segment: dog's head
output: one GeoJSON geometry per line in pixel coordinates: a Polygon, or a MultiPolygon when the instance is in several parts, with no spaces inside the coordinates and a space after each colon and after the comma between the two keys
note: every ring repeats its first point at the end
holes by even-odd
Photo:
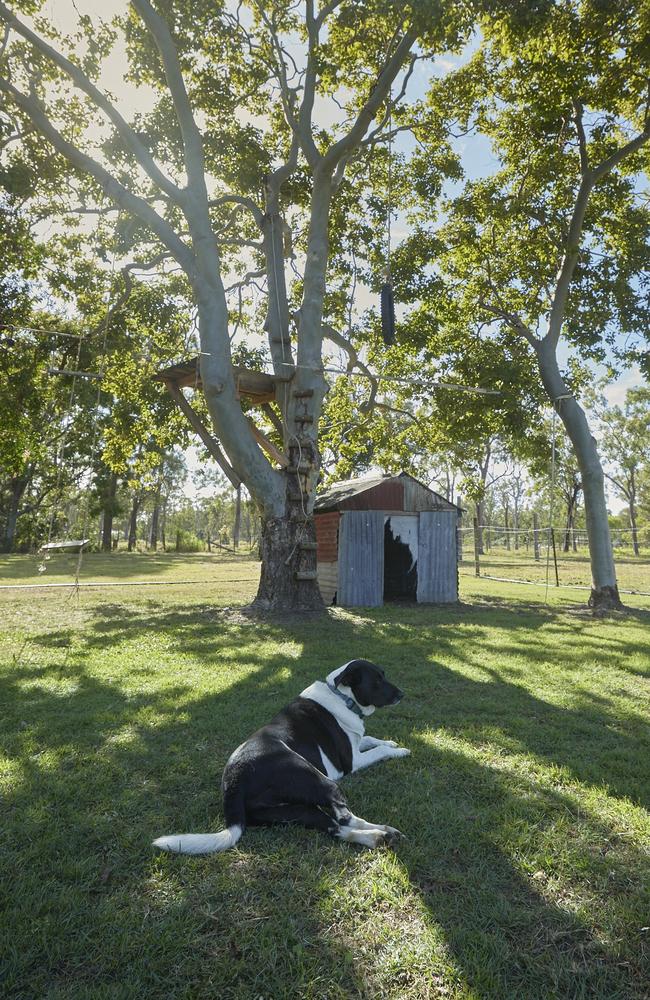
{"type": "Polygon", "coordinates": [[[399,703],[403,696],[403,692],[387,680],[383,669],[370,661],[363,659],[354,659],[331,673],[328,677],[327,681],[351,696],[361,708],[365,715],[370,715],[377,708],[399,703]]]}

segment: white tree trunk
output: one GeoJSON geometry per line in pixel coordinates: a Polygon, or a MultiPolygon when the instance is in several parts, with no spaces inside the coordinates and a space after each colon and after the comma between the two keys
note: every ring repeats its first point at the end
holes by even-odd
{"type": "Polygon", "coordinates": [[[554,345],[546,338],[535,345],[543,385],[562,422],[571,441],[581,473],[585,506],[586,524],[592,575],[592,588],[589,604],[595,608],[620,608],[621,604],[617,584],[604,487],[605,479],[594,437],[591,433],[585,413],[566,385],[559,370],[554,345]]]}

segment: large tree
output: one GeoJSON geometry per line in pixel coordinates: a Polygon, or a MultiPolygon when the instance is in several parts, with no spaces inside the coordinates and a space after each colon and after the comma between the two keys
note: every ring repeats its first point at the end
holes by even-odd
{"type": "Polygon", "coordinates": [[[427,263],[442,280],[448,296],[429,296],[429,302],[451,329],[463,331],[470,351],[473,338],[494,344],[495,351],[514,337],[529,349],[548,400],[564,424],[578,462],[583,490],[592,572],[592,606],[620,606],[607,515],[603,469],[580,397],[581,379],[573,360],[625,362],[647,333],[650,216],[643,193],[650,125],[650,66],[645,6],[634,0],[556,0],[534,4],[492,5],[481,21],[481,38],[474,54],[458,72],[434,84],[422,116],[438,124],[443,118],[457,134],[479,133],[491,142],[492,163],[473,172],[461,192],[454,191],[442,221],[429,196],[430,152],[425,128],[420,128],[421,149],[413,157],[413,175],[423,221],[417,245],[432,241],[427,263]]]}
{"type": "MultiPolygon", "coordinates": [[[[253,1],[233,8],[212,1],[132,0],[129,14],[109,28],[81,18],[84,56],[74,55],[74,40],[58,39],[46,20],[20,18],[12,7],[0,2],[0,19],[7,27],[0,85],[6,97],[69,165],[76,188],[83,188],[84,206],[105,212],[107,200],[119,207],[121,220],[133,220],[131,244],[141,260],[170,260],[182,269],[197,313],[203,393],[214,428],[235,473],[258,503],[262,517],[262,572],[257,602],[264,607],[322,606],[314,574],[312,505],[319,472],[318,423],[327,386],[323,370],[324,317],[331,217],[349,165],[370,137],[388,126],[390,105],[403,97],[418,43],[428,55],[459,45],[472,20],[465,5],[373,0],[361,4],[332,0],[321,4],[253,1]],[[240,402],[233,372],[230,338],[234,328],[225,285],[233,271],[246,281],[266,276],[265,331],[274,374],[285,381],[280,408],[289,473],[274,467],[256,442],[240,402]],[[156,93],[152,112],[126,117],[97,82],[102,61],[118,33],[127,43],[131,78],[156,93]],[[290,288],[285,277],[285,254],[293,254],[299,274],[290,288]]],[[[35,0],[28,8],[35,15],[41,6],[35,0]]]]}

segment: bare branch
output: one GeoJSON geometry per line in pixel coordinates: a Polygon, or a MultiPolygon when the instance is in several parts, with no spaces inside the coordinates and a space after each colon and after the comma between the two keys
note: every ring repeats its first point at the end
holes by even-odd
{"type": "Polygon", "coordinates": [[[351,374],[356,368],[368,378],[371,384],[371,389],[369,398],[360,408],[363,413],[368,412],[374,407],[379,386],[379,382],[377,378],[360,359],[354,345],[345,337],[328,324],[322,324],[322,336],[344,350],[348,356],[347,374],[351,374]]]}
{"type": "Polygon", "coordinates": [[[593,169],[593,174],[595,182],[599,180],[608,173],[625,158],[640,149],[650,138],[650,123],[647,123],[644,130],[593,169]]]}
{"type": "Polygon", "coordinates": [[[70,61],[24,24],[0,1],[0,18],[69,76],[75,85],[90,97],[96,107],[106,114],[131,152],[154,183],[173,200],[179,202],[182,193],[177,185],[164,174],[136,133],[103,93],[93,84],[80,67],[70,61]]]}
{"type": "Polygon", "coordinates": [[[578,136],[581,171],[583,177],[589,173],[589,165],[587,144],[583,121],[583,113],[584,111],[582,103],[576,99],[573,99],[574,114],[573,118],[578,136]]]}
{"type": "Polygon", "coordinates": [[[182,267],[189,273],[193,270],[194,262],[193,254],[166,222],[145,200],[131,192],[118,181],[97,161],[66,140],[60,132],[53,126],[40,102],[16,89],[7,79],[0,77],[0,91],[4,91],[28,116],[34,124],[56,150],[78,168],[94,177],[103,187],[106,195],[128,212],[138,217],[149,226],[182,267]]]}
{"type": "Polygon", "coordinates": [[[263,223],[263,213],[253,200],[244,196],[234,195],[224,195],[209,201],[209,207],[217,207],[224,204],[233,203],[237,204],[246,208],[251,212],[257,224],[261,227],[263,223]]]}
{"type": "Polygon", "coordinates": [[[500,306],[496,307],[482,298],[479,301],[479,305],[487,311],[503,320],[513,329],[520,334],[533,346],[539,343],[539,339],[534,335],[530,329],[517,314],[512,313],[500,306]]]}
{"type": "Polygon", "coordinates": [[[343,156],[350,154],[362,140],[368,127],[379,109],[389,94],[393,82],[417,38],[417,33],[413,30],[409,30],[401,39],[392,56],[384,66],[367,101],[359,112],[355,121],[347,134],[329,148],[323,159],[325,168],[333,170],[339,162],[343,156]]]}
{"type": "Polygon", "coordinates": [[[147,0],[131,0],[132,4],[153,36],[161,57],[166,78],[183,138],[186,168],[189,185],[196,195],[201,195],[203,200],[207,201],[207,191],[205,182],[203,144],[202,137],[195,120],[188,97],[175,44],[166,21],[156,12],[147,0]]]}

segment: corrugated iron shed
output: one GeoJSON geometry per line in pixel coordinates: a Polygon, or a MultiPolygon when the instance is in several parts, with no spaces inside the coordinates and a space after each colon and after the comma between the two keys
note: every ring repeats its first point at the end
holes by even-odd
{"type": "Polygon", "coordinates": [[[314,513],[318,515],[333,510],[382,510],[391,511],[453,510],[461,514],[461,508],[426,486],[407,473],[393,474],[373,473],[362,477],[333,483],[317,497],[314,507],[314,513]]]}

